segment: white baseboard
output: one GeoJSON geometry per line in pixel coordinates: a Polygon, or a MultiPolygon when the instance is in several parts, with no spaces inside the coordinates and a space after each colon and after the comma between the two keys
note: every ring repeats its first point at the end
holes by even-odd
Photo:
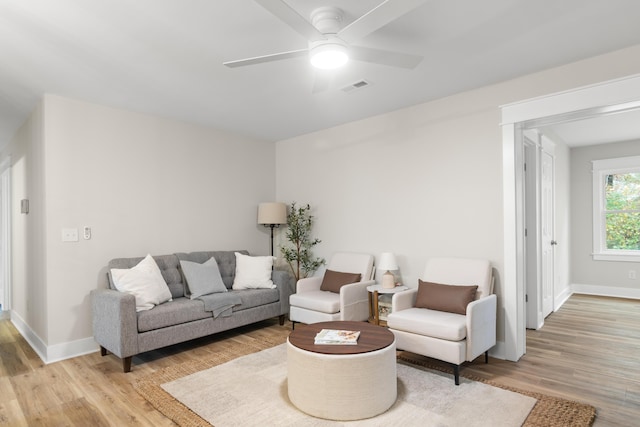
{"type": "Polygon", "coordinates": [[[100,349],[92,336],[88,338],[82,339],[50,346],[47,347],[47,364],[96,352],[100,349]]]}
{"type": "MultiPolygon", "coordinates": [[[[13,324],[42,360],[46,364],[92,353],[98,351],[99,347],[91,337],[69,342],[48,346],[37,335],[24,321],[21,317],[14,312],[10,310],[10,317],[13,324]]],[[[554,310],[558,310],[568,299],[574,293],[634,299],[640,299],[640,289],[635,289],[595,285],[575,284],[571,284],[569,288],[554,298],[554,310]]],[[[505,343],[501,341],[497,342],[490,352],[490,356],[499,359],[505,359],[505,343]]]]}
{"type": "Polygon", "coordinates": [[[100,349],[92,337],[64,343],[48,346],[44,342],[27,324],[17,313],[12,310],[10,315],[11,321],[18,331],[29,344],[45,364],[49,364],[55,362],[95,352],[100,349]]]}
{"type": "Polygon", "coordinates": [[[576,293],[592,295],[614,297],[633,299],[640,299],[640,289],[630,288],[616,287],[597,285],[576,284],[572,284],[571,289],[572,293],[576,293]]]}
{"type": "Polygon", "coordinates": [[[11,321],[18,331],[22,336],[29,344],[36,353],[45,364],[46,362],[46,346],[42,339],[31,329],[28,325],[15,311],[11,311],[11,316],[10,314],[11,321]]]}
{"type": "Polygon", "coordinates": [[[555,296],[554,301],[554,311],[555,311],[559,310],[564,303],[568,300],[573,293],[572,288],[570,285],[569,287],[565,288],[560,294],[555,296]]]}

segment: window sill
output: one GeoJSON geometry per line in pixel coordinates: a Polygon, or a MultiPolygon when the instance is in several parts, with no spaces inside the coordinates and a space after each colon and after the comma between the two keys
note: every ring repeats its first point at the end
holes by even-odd
{"type": "Polygon", "coordinates": [[[630,253],[593,253],[592,256],[594,261],[609,261],[630,262],[640,262],[640,253],[636,254],[630,253]]]}

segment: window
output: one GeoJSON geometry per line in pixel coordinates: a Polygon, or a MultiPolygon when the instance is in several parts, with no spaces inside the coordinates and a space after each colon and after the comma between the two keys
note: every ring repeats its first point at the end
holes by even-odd
{"type": "Polygon", "coordinates": [[[593,161],[593,260],[628,261],[640,261],[640,156],[619,158],[593,161]]]}

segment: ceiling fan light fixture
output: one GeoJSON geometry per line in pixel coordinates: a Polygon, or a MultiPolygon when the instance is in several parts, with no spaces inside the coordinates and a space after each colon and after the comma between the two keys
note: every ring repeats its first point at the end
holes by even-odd
{"type": "Polygon", "coordinates": [[[325,70],[338,68],[343,66],[347,63],[349,59],[347,47],[343,43],[329,42],[325,42],[315,46],[310,49],[310,63],[316,68],[325,70]]]}

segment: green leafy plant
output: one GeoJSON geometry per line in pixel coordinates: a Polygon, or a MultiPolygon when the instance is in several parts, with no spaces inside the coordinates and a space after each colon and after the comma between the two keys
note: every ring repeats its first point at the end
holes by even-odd
{"type": "Polygon", "coordinates": [[[291,202],[290,209],[287,219],[287,225],[288,227],[286,235],[289,245],[280,248],[284,258],[287,262],[296,280],[307,277],[314,272],[322,265],[326,262],[323,258],[314,257],[312,253],[312,248],[322,241],[311,237],[311,233],[313,222],[313,217],[310,213],[311,209],[309,204],[301,207],[296,207],[296,202],[291,202]]]}
{"type": "Polygon", "coordinates": [[[606,235],[607,249],[622,250],[640,250],[640,173],[631,173],[610,174],[606,176],[606,197],[605,202],[606,218],[606,235]]]}

